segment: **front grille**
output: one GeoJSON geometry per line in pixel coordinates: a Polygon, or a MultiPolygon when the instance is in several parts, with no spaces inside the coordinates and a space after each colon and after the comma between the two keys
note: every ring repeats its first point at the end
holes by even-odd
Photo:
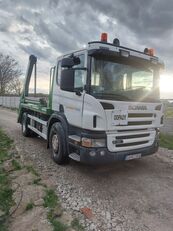
{"type": "Polygon", "coordinates": [[[147,133],[149,134],[137,134],[125,136],[118,136],[118,139],[129,139],[138,138],[147,137],[151,134],[147,133]]]}
{"type": "Polygon", "coordinates": [[[117,144],[116,147],[128,147],[138,145],[145,144],[149,142],[147,141],[143,141],[141,142],[137,142],[129,143],[121,144],[117,144]]]}
{"type": "Polygon", "coordinates": [[[145,117],[153,117],[153,114],[151,113],[129,113],[128,116],[130,118],[135,118],[138,117],[136,118],[145,117]]]}
{"type": "Polygon", "coordinates": [[[147,125],[152,124],[152,121],[134,121],[132,122],[128,122],[129,127],[130,126],[137,125],[147,125]]]}
{"type": "Polygon", "coordinates": [[[117,125],[117,130],[121,130],[125,131],[126,129],[126,131],[131,130],[131,131],[134,130],[139,130],[151,128],[153,127],[153,122],[155,119],[155,114],[151,113],[130,113],[129,112],[128,117],[127,125],[117,125]]]}
{"type": "Polygon", "coordinates": [[[114,152],[119,152],[124,151],[135,150],[147,147],[152,146],[154,142],[156,134],[155,128],[155,124],[156,116],[154,112],[155,111],[136,111],[130,110],[132,111],[128,111],[128,117],[126,123],[118,124],[120,125],[115,125],[114,129],[116,130],[107,132],[107,143],[109,151],[114,152]]]}
{"type": "Polygon", "coordinates": [[[111,133],[111,132],[107,134],[108,148],[110,151],[114,152],[119,151],[123,151],[134,150],[139,148],[143,148],[149,146],[150,146],[154,143],[156,131],[154,130],[137,130],[133,131],[129,130],[127,131],[120,131],[122,132],[111,133]]]}

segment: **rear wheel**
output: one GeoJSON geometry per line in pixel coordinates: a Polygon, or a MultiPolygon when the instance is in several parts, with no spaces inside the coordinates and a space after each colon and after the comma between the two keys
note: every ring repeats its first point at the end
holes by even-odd
{"type": "Polygon", "coordinates": [[[28,137],[33,137],[38,135],[30,129],[28,127],[29,123],[29,119],[27,114],[25,111],[22,116],[22,132],[23,136],[28,137]]]}
{"type": "Polygon", "coordinates": [[[68,155],[65,140],[65,134],[64,130],[62,126],[59,122],[57,122],[53,124],[50,131],[49,139],[49,143],[52,150],[52,157],[55,162],[59,164],[63,164],[67,162],[68,162],[68,155]]]}

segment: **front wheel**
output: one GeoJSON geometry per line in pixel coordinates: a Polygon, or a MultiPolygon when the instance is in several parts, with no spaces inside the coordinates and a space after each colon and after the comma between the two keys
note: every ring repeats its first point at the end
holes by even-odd
{"type": "Polygon", "coordinates": [[[62,126],[59,122],[57,122],[53,124],[51,128],[49,138],[49,142],[52,152],[52,157],[55,162],[59,164],[63,164],[67,162],[68,162],[68,155],[65,140],[65,134],[64,130],[62,126]]]}

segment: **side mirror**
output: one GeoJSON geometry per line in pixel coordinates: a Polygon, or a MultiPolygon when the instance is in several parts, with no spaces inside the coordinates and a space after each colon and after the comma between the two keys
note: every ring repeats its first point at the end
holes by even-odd
{"type": "Polygon", "coordinates": [[[69,57],[67,58],[63,58],[61,62],[61,67],[66,68],[71,68],[75,65],[74,60],[74,59],[69,57]]]}
{"type": "Polygon", "coordinates": [[[73,92],[74,90],[74,86],[75,70],[71,68],[70,69],[66,69],[62,70],[61,75],[61,81],[60,86],[61,90],[73,92]]]}
{"type": "Polygon", "coordinates": [[[81,62],[79,57],[73,56],[71,57],[63,58],[61,62],[61,67],[66,68],[71,68],[75,65],[79,65],[81,62]]]}
{"type": "Polygon", "coordinates": [[[70,68],[68,69],[63,69],[61,72],[61,81],[60,86],[61,90],[73,92],[77,92],[75,93],[77,94],[82,91],[83,91],[84,87],[86,84],[86,73],[87,69],[85,68],[70,68]]]}

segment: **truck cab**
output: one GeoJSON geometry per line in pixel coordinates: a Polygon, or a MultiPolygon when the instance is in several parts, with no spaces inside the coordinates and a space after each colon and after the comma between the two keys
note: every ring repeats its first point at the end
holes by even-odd
{"type": "Polygon", "coordinates": [[[26,92],[29,75],[27,74],[19,112],[19,121],[26,130],[31,131],[47,140],[48,145],[52,150],[53,159],[60,164],[71,158],[77,161],[90,164],[109,163],[118,160],[128,160],[138,158],[155,153],[158,149],[159,143],[159,129],[163,123],[163,107],[160,101],[159,90],[159,71],[163,67],[163,63],[158,57],[154,56],[153,49],[146,49],[142,52],[121,46],[118,39],[114,39],[113,43],[107,43],[107,34],[103,33],[100,41],[89,42],[87,48],[82,50],[71,52],[58,58],[56,64],[51,73],[49,101],[47,106],[37,105],[27,99],[26,92]]]}

